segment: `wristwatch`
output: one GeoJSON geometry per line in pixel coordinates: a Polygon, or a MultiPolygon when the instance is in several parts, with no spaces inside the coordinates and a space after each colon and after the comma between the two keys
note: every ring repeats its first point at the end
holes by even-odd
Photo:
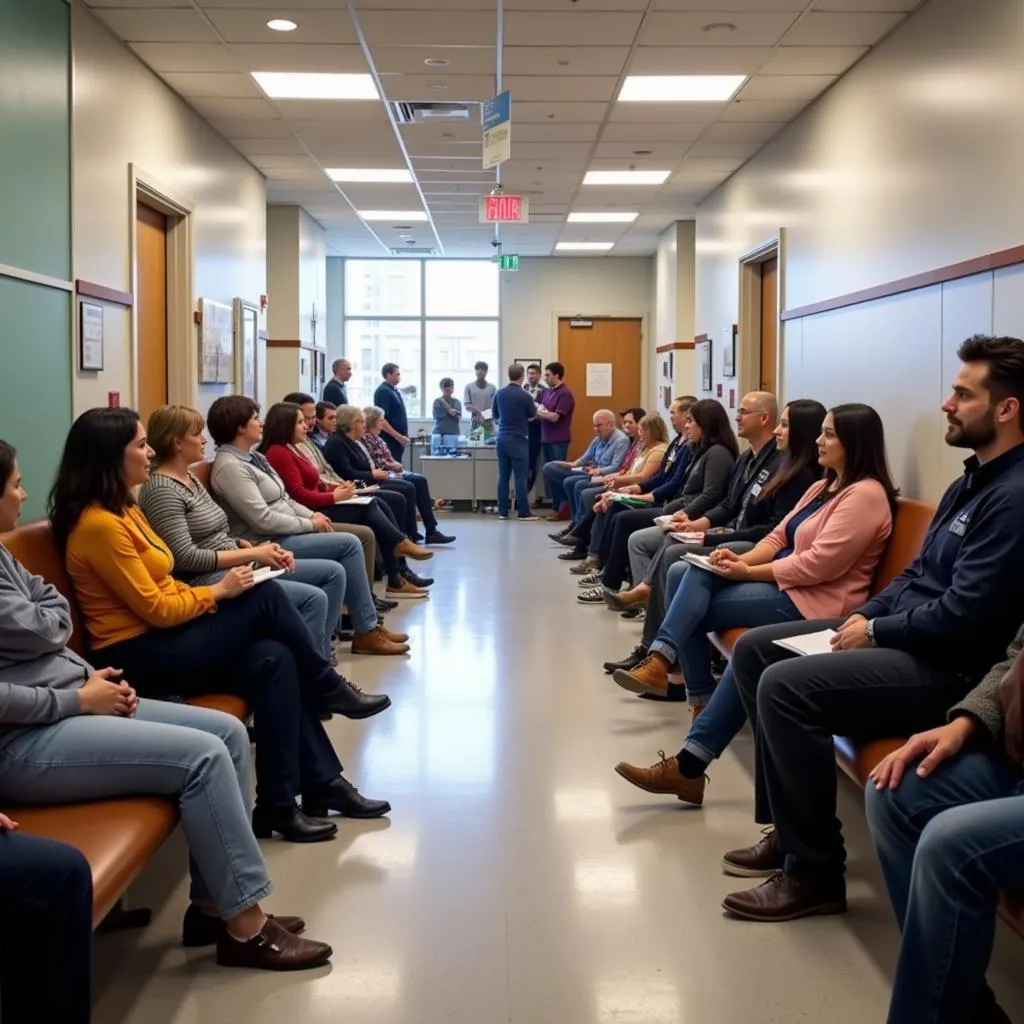
{"type": "Polygon", "coordinates": [[[877,643],[875,637],[874,624],[874,620],[867,620],[865,627],[865,635],[868,642],[871,647],[877,647],[877,643]]]}

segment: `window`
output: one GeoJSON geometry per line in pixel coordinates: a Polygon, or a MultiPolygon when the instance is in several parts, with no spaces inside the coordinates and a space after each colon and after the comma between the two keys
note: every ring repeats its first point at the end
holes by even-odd
{"type": "Polygon", "coordinates": [[[363,406],[372,404],[374,392],[381,382],[380,368],[389,361],[399,364],[403,376],[399,384],[410,417],[428,417],[442,377],[452,376],[460,401],[465,385],[474,378],[474,364],[481,360],[490,364],[489,379],[500,385],[499,352],[499,281],[497,265],[486,260],[375,260],[351,259],[345,260],[344,288],[344,351],[354,370],[347,389],[351,403],[363,406]]]}

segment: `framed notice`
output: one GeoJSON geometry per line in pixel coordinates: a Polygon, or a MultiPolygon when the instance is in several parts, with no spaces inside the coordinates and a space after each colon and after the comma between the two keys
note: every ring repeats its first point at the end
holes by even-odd
{"type": "Polygon", "coordinates": [[[723,377],[735,377],[735,353],[738,325],[733,324],[725,328],[723,332],[723,377]]]}
{"type": "Polygon", "coordinates": [[[711,392],[713,376],[712,363],[712,341],[708,339],[697,343],[695,347],[700,373],[700,384],[702,391],[711,392]]]}
{"type": "Polygon", "coordinates": [[[233,304],[234,334],[235,341],[236,375],[239,393],[257,400],[258,340],[258,325],[259,311],[256,306],[236,297],[233,304]]]}
{"type": "Polygon", "coordinates": [[[80,369],[84,371],[102,371],[104,367],[104,310],[101,305],[80,301],[79,310],[79,341],[80,369]]]}
{"type": "Polygon", "coordinates": [[[202,297],[199,301],[199,383],[233,383],[235,374],[234,357],[234,328],[232,307],[202,297]]]}

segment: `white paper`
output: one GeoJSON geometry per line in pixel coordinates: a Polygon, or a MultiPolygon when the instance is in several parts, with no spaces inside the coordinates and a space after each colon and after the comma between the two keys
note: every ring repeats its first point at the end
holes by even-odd
{"type": "Polygon", "coordinates": [[[776,645],[800,655],[812,655],[832,653],[831,640],[835,633],[831,628],[820,631],[786,638],[777,639],[773,641],[776,645]]]}
{"type": "Polygon", "coordinates": [[[369,505],[374,499],[369,496],[357,496],[344,500],[335,502],[336,505],[354,504],[359,505],[369,505]]]}
{"type": "Polygon", "coordinates": [[[673,519],[673,515],[662,515],[655,517],[654,522],[658,526],[665,531],[669,530],[673,519]]]}
{"type": "Polygon", "coordinates": [[[722,571],[710,562],[708,556],[690,552],[685,555],[683,560],[691,564],[710,572],[720,575],[725,575],[722,571]]]}
{"type": "Polygon", "coordinates": [[[606,397],[612,395],[612,363],[586,363],[586,397],[606,397]]]}
{"type": "Polygon", "coordinates": [[[258,584],[277,577],[284,574],[285,569],[273,569],[270,567],[265,566],[258,569],[254,570],[253,574],[254,584],[258,584]]]}
{"type": "Polygon", "coordinates": [[[492,410],[488,409],[481,412],[481,418],[485,421],[489,421],[493,419],[493,414],[492,410]]]}
{"type": "Polygon", "coordinates": [[[704,534],[691,532],[671,532],[669,536],[681,543],[688,544],[702,545],[705,539],[704,534]]]}

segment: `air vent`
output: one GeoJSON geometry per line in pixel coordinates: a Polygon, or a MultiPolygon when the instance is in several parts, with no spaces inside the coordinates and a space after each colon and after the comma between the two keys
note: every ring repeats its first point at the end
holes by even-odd
{"type": "Polygon", "coordinates": [[[427,256],[433,256],[437,254],[436,249],[432,247],[426,246],[417,247],[394,247],[390,250],[394,255],[427,256]]]}
{"type": "Polygon", "coordinates": [[[453,102],[413,102],[393,101],[390,106],[398,124],[406,124],[445,121],[459,121],[468,122],[470,118],[471,108],[476,108],[480,104],[453,102]]]}

